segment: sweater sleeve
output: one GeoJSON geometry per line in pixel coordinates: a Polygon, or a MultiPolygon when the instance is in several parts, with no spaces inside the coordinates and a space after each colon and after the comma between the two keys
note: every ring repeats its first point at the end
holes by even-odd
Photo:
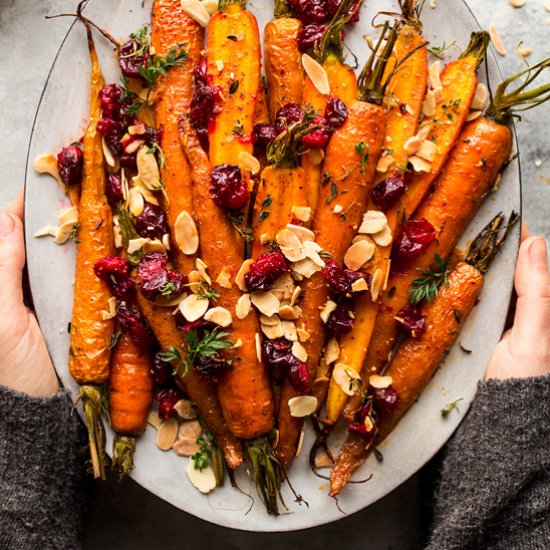
{"type": "Polygon", "coordinates": [[[83,426],[76,414],[71,414],[72,407],[67,392],[61,391],[49,398],[34,398],[0,386],[0,548],[21,549],[79,549],[80,524],[86,499],[81,485],[84,460],[82,454],[86,444],[83,426]]]}
{"type": "Polygon", "coordinates": [[[531,550],[547,548],[550,540],[550,376],[534,378],[486,381],[480,384],[478,394],[466,418],[448,445],[443,463],[434,513],[435,518],[430,550],[516,550],[531,550]]]}

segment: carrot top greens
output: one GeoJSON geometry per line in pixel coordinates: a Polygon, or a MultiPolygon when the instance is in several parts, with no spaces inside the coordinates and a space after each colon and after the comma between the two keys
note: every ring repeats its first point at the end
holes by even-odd
{"type": "Polygon", "coordinates": [[[469,44],[459,57],[461,59],[472,56],[476,58],[478,67],[485,60],[487,48],[490,42],[490,35],[485,31],[471,33],[471,38],[469,44]]]}

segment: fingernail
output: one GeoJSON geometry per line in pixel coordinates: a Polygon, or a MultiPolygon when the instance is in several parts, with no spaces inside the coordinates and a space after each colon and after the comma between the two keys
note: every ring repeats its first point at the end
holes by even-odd
{"type": "Polygon", "coordinates": [[[15,226],[15,222],[11,216],[5,213],[0,213],[0,237],[6,237],[10,235],[13,231],[15,226]]]}
{"type": "Polygon", "coordinates": [[[548,264],[546,241],[542,238],[536,238],[529,248],[529,255],[532,262],[534,266],[539,267],[547,268],[548,264]]]}

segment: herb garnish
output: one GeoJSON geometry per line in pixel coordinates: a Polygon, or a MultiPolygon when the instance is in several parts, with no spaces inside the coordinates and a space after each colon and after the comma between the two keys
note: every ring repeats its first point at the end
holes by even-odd
{"type": "Polygon", "coordinates": [[[68,239],[72,240],[75,244],[79,244],[82,242],[78,237],[78,235],[79,223],[75,223],[71,228],[71,229],[68,235],[68,239]]]}
{"type": "Polygon", "coordinates": [[[159,289],[161,295],[167,297],[167,296],[171,296],[174,291],[176,288],[175,284],[172,282],[167,282],[166,284],[162,285],[159,289]]]}
{"type": "Polygon", "coordinates": [[[269,195],[262,201],[261,206],[262,208],[266,208],[270,206],[272,204],[273,198],[269,195]]]}
{"type": "Polygon", "coordinates": [[[440,255],[435,253],[434,264],[427,269],[417,268],[422,275],[422,277],[413,280],[409,291],[410,295],[408,299],[409,303],[417,303],[425,301],[432,301],[438,294],[442,284],[449,285],[448,276],[451,272],[448,259],[442,259],[440,255]]]}
{"type": "Polygon", "coordinates": [[[153,142],[150,148],[149,147],[146,154],[154,154],[158,153],[158,157],[160,168],[164,169],[165,167],[166,169],[166,157],[163,152],[161,147],[160,146],[157,142],[153,142]]]}
{"type": "Polygon", "coordinates": [[[355,145],[355,151],[360,155],[361,159],[360,163],[361,171],[364,169],[368,162],[370,153],[370,146],[362,141],[355,145]]]}
{"type": "Polygon", "coordinates": [[[325,202],[325,205],[328,205],[337,197],[338,193],[338,188],[335,182],[331,183],[330,193],[329,198],[328,196],[325,202]]]}
{"type": "Polygon", "coordinates": [[[442,46],[433,46],[427,49],[428,52],[433,55],[437,57],[440,57],[444,52],[448,50],[456,44],[456,42],[454,41],[448,45],[444,42],[442,46]]]}
{"type": "Polygon", "coordinates": [[[239,86],[239,80],[232,81],[229,87],[229,93],[232,94],[233,94],[238,90],[239,86]]]}
{"type": "Polygon", "coordinates": [[[463,398],[460,398],[448,404],[440,411],[442,418],[446,418],[451,412],[454,408],[459,414],[461,412],[460,411],[457,406],[459,402],[463,400],[463,398]]]}
{"type": "Polygon", "coordinates": [[[269,216],[270,212],[271,211],[264,210],[266,211],[261,211],[258,217],[258,223],[260,223],[262,222],[269,216]]]}
{"type": "Polygon", "coordinates": [[[244,127],[240,120],[237,120],[237,122],[233,129],[232,130],[232,134],[240,136],[243,136],[244,131],[244,127]]]}
{"type": "Polygon", "coordinates": [[[199,451],[191,456],[191,459],[193,462],[194,469],[201,471],[207,467],[210,464],[212,452],[213,436],[208,433],[204,433],[197,439],[196,443],[200,445],[199,451]]]}
{"type": "Polygon", "coordinates": [[[241,227],[244,223],[244,213],[240,212],[234,215],[229,214],[229,219],[241,237],[247,242],[254,242],[254,233],[252,228],[248,226],[241,227]]]}

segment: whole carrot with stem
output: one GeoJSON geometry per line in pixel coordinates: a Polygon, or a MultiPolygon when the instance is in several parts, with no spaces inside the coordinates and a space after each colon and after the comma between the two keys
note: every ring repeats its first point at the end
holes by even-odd
{"type": "MultiPolygon", "coordinates": [[[[484,275],[491,261],[503,243],[510,228],[519,217],[513,213],[501,239],[499,233],[504,218],[502,214],[497,215],[484,229],[473,242],[465,260],[458,263],[441,282],[437,296],[425,306],[426,330],[417,338],[409,337],[403,341],[385,374],[391,382],[391,387],[397,394],[397,404],[391,409],[381,410],[378,422],[373,414],[376,393],[366,392],[363,398],[364,412],[358,411],[356,419],[368,426],[367,438],[355,431],[349,434],[331,471],[330,496],[336,496],[341,492],[352,474],[370,454],[373,448],[386,438],[417,399],[433,375],[437,367],[457,339],[460,329],[477,301],[483,285],[484,275]]],[[[355,428],[359,424],[351,424],[355,428]]]]}

